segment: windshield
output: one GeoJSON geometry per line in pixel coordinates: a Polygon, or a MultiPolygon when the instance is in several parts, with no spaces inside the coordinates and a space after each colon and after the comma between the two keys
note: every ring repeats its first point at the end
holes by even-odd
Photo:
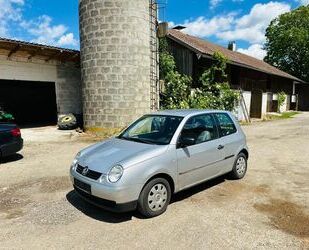
{"type": "Polygon", "coordinates": [[[158,115],[147,115],[142,117],[135,122],[125,130],[122,134],[117,137],[120,139],[129,140],[138,142],[151,144],[164,145],[169,144],[175,132],[183,118],[183,117],[170,116],[158,115]]]}

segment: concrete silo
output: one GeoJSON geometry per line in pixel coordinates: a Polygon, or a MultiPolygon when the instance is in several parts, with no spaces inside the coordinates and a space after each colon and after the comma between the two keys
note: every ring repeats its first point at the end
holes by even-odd
{"type": "Polygon", "coordinates": [[[139,116],[155,108],[154,101],[155,95],[152,81],[153,75],[153,49],[151,38],[154,34],[154,26],[152,18],[153,12],[150,7],[153,0],[80,0],[79,6],[80,26],[81,48],[81,59],[84,125],[86,129],[95,129],[115,127],[122,127],[139,116]]]}

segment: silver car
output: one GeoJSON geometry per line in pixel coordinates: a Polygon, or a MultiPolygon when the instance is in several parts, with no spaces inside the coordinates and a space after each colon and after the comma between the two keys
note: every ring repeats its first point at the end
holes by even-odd
{"type": "Polygon", "coordinates": [[[231,113],[224,111],[202,110],[168,110],[145,115],[133,123],[118,136],[91,146],[79,152],[73,162],[70,171],[71,179],[76,192],[84,199],[93,204],[109,210],[121,212],[138,209],[140,213],[147,217],[157,216],[165,212],[173,194],[218,176],[228,173],[235,179],[243,178],[247,170],[248,149],[246,143],[246,138],[240,126],[231,113]]]}

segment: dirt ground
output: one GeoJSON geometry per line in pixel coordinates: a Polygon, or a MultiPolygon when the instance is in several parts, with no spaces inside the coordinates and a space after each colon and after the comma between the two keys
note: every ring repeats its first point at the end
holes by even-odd
{"type": "Polygon", "coordinates": [[[130,249],[134,248],[153,249],[224,249],[309,249],[309,113],[303,113],[292,119],[278,121],[258,123],[244,127],[250,149],[249,169],[246,177],[240,181],[233,181],[222,177],[177,194],[165,214],[153,219],[143,219],[136,212],[118,215],[103,211],[80,200],[72,189],[68,176],[70,163],[77,152],[92,142],[78,138],[74,133],[58,131],[53,127],[22,130],[25,141],[25,148],[20,154],[5,160],[0,166],[0,248],[28,249],[47,248],[130,249]]]}

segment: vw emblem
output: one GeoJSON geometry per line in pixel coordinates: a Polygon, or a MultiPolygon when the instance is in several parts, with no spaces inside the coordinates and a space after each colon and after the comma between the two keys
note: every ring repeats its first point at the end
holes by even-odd
{"type": "Polygon", "coordinates": [[[89,171],[89,168],[87,167],[85,167],[82,172],[82,175],[86,176],[89,171]]]}

